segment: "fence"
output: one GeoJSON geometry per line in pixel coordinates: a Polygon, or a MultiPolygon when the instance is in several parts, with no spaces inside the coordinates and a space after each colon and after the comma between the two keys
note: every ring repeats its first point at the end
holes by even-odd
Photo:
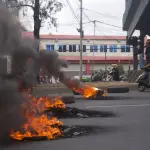
{"type": "Polygon", "coordinates": [[[144,71],[142,70],[131,70],[133,71],[129,71],[128,74],[128,81],[131,83],[135,83],[140,74],[144,71]]]}

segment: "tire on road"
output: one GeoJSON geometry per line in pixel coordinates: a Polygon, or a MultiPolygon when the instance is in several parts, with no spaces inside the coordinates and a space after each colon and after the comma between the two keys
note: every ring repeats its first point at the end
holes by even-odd
{"type": "Polygon", "coordinates": [[[62,101],[66,104],[70,104],[75,103],[75,99],[74,96],[62,96],[62,101]]]}
{"type": "Polygon", "coordinates": [[[139,85],[138,83],[138,89],[140,92],[144,92],[146,88],[144,84],[140,83],[139,85]]]}
{"type": "Polygon", "coordinates": [[[107,90],[108,93],[128,93],[129,92],[129,88],[127,87],[115,87],[111,86],[113,87],[108,87],[107,90]]]}
{"type": "Polygon", "coordinates": [[[80,94],[74,91],[72,91],[74,95],[80,95],[80,94]]]}

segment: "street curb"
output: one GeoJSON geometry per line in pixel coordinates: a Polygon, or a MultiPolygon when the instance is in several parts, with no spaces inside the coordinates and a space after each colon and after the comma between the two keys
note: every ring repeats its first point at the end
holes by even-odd
{"type": "MultiPolygon", "coordinates": [[[[54,91],[54,94],[56,90],[56,93],[72,93],[72,90],[65,87],[53,87],[55,88],[51,87],[36,87],[35,89],[36,91],[40,91],[41,89],[44,90],[54,91]]],[[[117,85],[119,86],[116,85],[112,86],[114,85],[106,87],[98,86],[96,87],[104,90],[107,90],[108,87],[127,87],[132,91],[133,90],[137,90],[137,85],[139,84],[135,84],[131,85],[132,84],[128,85],[117,85]]]]}
{"type": "MultiPolygon", "coordinates": [[[[69,91],[68,89],[66,89],[66,92],[64,90],[63,93],[59,93],[61,89],[58,90],[58,91],[56,91],[56,93],[54,94],[53,92],[52,94],[48,94],[49,96],[54,97],[54,96],[61,96],[62,97],[62,96],[74,96],[74,97],[76,100],[84,99],[83,96],[79,95],[77,96],[77,95],[75,95],[72,93],[72,91],[69,91]],[[59,91],[59,92],[58,91],[59,91]]],[[[137,90],[137,86],[138,84],[134,84],[134,86],[131,86],[129,87],[130,91],[136,91],[137,90]]],[[[101,88],[101,89],[106,90],[106,88],[101,88]]],[[[118,93],[118,94],[121,94],[121,93],[118,93]]]]}

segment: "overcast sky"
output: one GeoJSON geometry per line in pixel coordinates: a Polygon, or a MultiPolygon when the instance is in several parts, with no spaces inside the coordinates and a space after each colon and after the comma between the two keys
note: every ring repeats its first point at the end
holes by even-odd
{"type": "MultiPolygon", "coordinates": [[[[96,29],[95,31],[96,35],[127,35],[125,34],[127,33],[122,31],[122,19],[125,8],[125,0],[83,0],[83,23],[87,24],[83,24],[85,35],[93,35],[94,33],[94,27],[93,23],[88,23],[90,21],[96,20],[108,24],[118,26],[118,28],[107,25],[100,23],[96,22],[96,29]]],[[[44,24],[41,30],[41,34],[50,34],[48,33],[55,34],[73,34],[77,35],[79,34],[75,28],[79,28],[79,24],[78,20],[80,19],[80,11],[79,7],[80,5],[80,1],[78,0],[68,0],[70,3],[75,13],[75,16],[71,11],[69,5],[68,5],[66,0],[61,0],[64,5],[64,7],[61,12],[57,14],[58,22],[59,24],[57,29],[55,28],[48,28],[48,24],[44,24]]],[[[21,17],[21,19],[23,23],[28,29],[32,31],[33,29],[32,14],[31,12],[25,17],[21,17]]]]}

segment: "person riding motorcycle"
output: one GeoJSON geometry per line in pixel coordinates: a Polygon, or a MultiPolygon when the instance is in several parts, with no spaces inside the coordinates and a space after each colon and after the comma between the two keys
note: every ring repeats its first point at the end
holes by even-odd
{"type": "Polygon", "coordinates": [[[143,69],[145,70],[148,75],[148,81],[150,85],[150,61],[143,69]]]}
{"type": "Polygon", "coordinates": [[[112,64],[113,69],[112,67],[113,77],[114,82],[115,81],[119,81],[119,72],[118,65],[116,64],[112,64]]]}

